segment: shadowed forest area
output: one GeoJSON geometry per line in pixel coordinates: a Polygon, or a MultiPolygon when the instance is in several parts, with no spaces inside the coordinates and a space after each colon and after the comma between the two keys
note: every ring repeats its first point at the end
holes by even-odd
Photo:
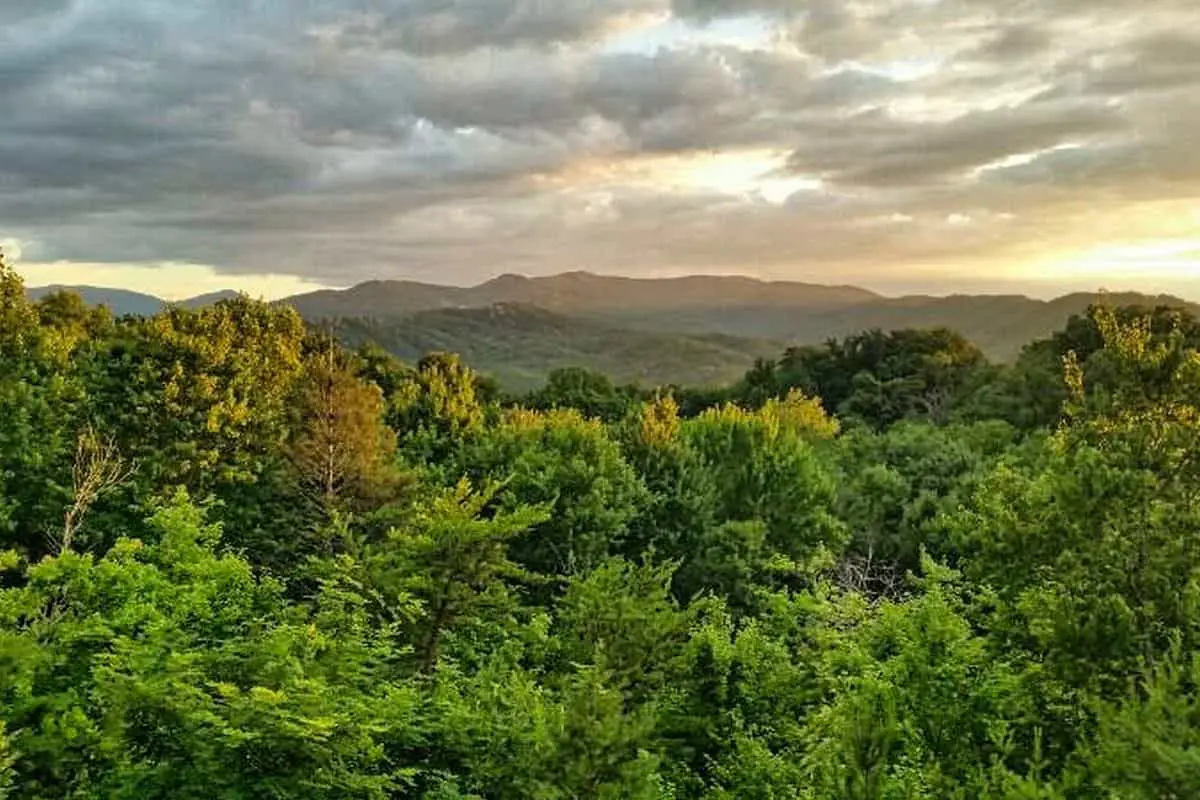
{"type": "Polygon", "coordinates": [[[289,308],[239,298],[120,320],[65,291],[30,300],[17,273],[0,265],[0,798],[578,798],[1013,799],[1200,797],[1200,322],[1183,310],[1097,307],[1002,365],[950,329],[870,331],[758,360],[740,381],[722,388],[625,386],[587,369],[564,367],[527,395],[512,396],[447,353],[404,364],[373,345],[351,350],[289,308]]]}

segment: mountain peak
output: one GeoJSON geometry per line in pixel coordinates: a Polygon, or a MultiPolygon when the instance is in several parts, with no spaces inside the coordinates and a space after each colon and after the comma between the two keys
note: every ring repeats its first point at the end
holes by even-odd
{"type": "Polygon", "coordinates": [[[531,277],[515,273],[503,273],[479,285],[485,285],[489,283],[524,283],[530,281],[531,277]]]}
{"type": "Polygon", "coordinates": [[[226,289],[200,295],[180,301],[176,305],[189,309],[195,310],[209,306],[225,300],[233,300],[241,297],[242,293],[238,291],[230,289],[226,289]]]}

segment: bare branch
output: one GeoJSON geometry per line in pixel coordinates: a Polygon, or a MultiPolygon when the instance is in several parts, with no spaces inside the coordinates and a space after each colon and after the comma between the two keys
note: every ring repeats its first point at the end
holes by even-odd
{"type": "Polygon", "coordinates": [[[886,598],[896,598],[901,594],[903,583],[901,572],[894,563],[876,559],[873,544],[868,544],[867,553],[858,555],[848,554],[839,561],[836,570],[836,582],[842,589],[860,594],[874,602],[886,598]]]}
{"type": "Polygon", "coordinates": [[[63,527],[59,543],[59,553],[70,550],[87,514],[93,505],[103,494],[127,481],[135,469],[124,460],[112,438],[102,438],[90,424],[77,438],[76,451],[72,471],[73,491],[71,504],[64,513],[63,527]]]}

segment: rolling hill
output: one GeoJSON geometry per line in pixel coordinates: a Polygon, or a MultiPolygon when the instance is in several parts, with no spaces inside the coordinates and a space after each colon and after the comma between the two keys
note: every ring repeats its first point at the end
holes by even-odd
{"type": "Polygon", "coordinates": [[[1200,307],[1175,297],[1133,294],[1072,294],[1048,302],[1019,295],[973,295],[884,297],[860,288],[785,282],[765,282],[743,277],[703,276],[669,279],[631,279],[576,272],[534,279],[507,275],[467,289],[403,281],[375,281],[341,291],[329,290],[285,299],[309,320],[365,316],[381,320],[429,310],[484,307],[499,303],[526,304],[611,327],[661,333],[719,334],[756,340],[766,339],[796,344],[810,344],[871,329],[948,327],[959,331],[980,346],[992,360],[1012,360],[1025,344],[1061,329],[1071,315],[1083,313],[1093,304],[1189,307],[1199,313],[1200,307]]]}
{"type": "Polygon", "coordinates": [[[456,352],[472,367],[495,378],[505,388],[515,392],[536,388],[554,368],[577,366],[596,370],[621,383],[630,382],[649,386],[673,383],[698,386],[724,385],[740,378],[757,357],[777,355],[785,346],[778,342],[716,334],[685,334],[621,329],[586,319],[562,315],[529,305],[504,303],[483,308],[445,309],[418,312],[398,318],[380,319],[345,317],[331,323],[338,338],[353,346],[374,342],[403,360],[411,362],[432,351],[456,352]]]}
{"type": "Polygon", "coordinates": [[[201,308],[223,300],[239,296],[238,292],[227,290],[206,294],[173,303],[151,295],[126,290],[82,285],[78,286],[50,285],[28,288],[26,294],[33,300],[38,300],[56,291],[69,291],[80,295],[91,306],[105,306],[116,316],[152,316],[164,310],[170,305],[177,305],[191,309],[201,308]]]}
{"type": "Polygon", "coordinates": [[[106,306],[115,316],[133,315],[138,316],[151,316],[158,313],[166,307],[165,301],[153,296],[136,292],[118,289],[84,286],[49,285],[29,288],[26,293],[31,299],[36,300],[58,291],[69,291],[80,295],[90,306],[106,306]]]}
{"type": "MultiPolygon", "coordinates": [[[[458,351],[471,364],[517,389],[529,386],[558,366],[584,366],[603,371],[618,381],[716,383],[738,377],[757,355],[775,355],[788,344],[813,344],[871,329],[949,327],[962,333],[994,360],[1012,360],[1025,344],[1061,329],[1069,318],[1095,304],[1187,307],[1200,315],[1200,306],[1173,297],[1132,294],[1071,294],[1048,302],[1017,295],[974,295],[886,297],[856,287],[761,281],[738,276],[698,276],[664,279],[637,279],[573,272],[538,278],[504,275],[470,288],[405,281],[372,281],[344,290],[329,290],[294,296],[278,302],[294,306],[308,321],[330,321],[352,344],[373,339],[402,358],[414,359],[432,350],[458,351]]],[[[162,300],[138,293],[84,286],[71,288],[92,303],[107,305],[117,314],[152,314],[167,306],[162,300]]],[[[219,292],[179,303],[194,309],[234,295],[230,292],[219,292]]],[[[37,298],[57,287],[30,289],[37,298]]]]}
{"type": "Polygon", "coordinates": [[[585,272],[572,272],[546,277],[503,275],[474,287],[453,287],[407,281],[372,281],[344,290],[328,290],[295,296],[285,300],[309,319],[351,316],[383,317],[417,311],[445,308],[485,307],[500,303],[526,304],[562,314],[602,316],[628,314],[680,314],[688,311],[709,314],[748,308],[785,310],[842,308],[882,300],[881,296],[860,288],[845,286],[830,286],[793,282],[767,282],[739,276],[692,276],[679,278],[641,279],[597,275],[585,272]]]}

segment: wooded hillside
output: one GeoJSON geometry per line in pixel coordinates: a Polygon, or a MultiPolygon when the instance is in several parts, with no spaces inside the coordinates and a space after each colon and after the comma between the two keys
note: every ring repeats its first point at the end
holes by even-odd
{"type": "Polygon", "coordinates": [[[424,354],[408,364],[373,346],[347,350],[288,308],[238,298],[121,321],[66,292],[29,300],[17,274],[0,267],[0,798],[802,798],[809,800],[912,798],[1179,798],[1200,796],[1200,323],[1174,308],[1092,309],[1002,366],[953,330],[878,330],[778,352],[721,389],[624,387],[589,369],[557,368],[540,389],[508,398],[449,353],[424,354]]]}

